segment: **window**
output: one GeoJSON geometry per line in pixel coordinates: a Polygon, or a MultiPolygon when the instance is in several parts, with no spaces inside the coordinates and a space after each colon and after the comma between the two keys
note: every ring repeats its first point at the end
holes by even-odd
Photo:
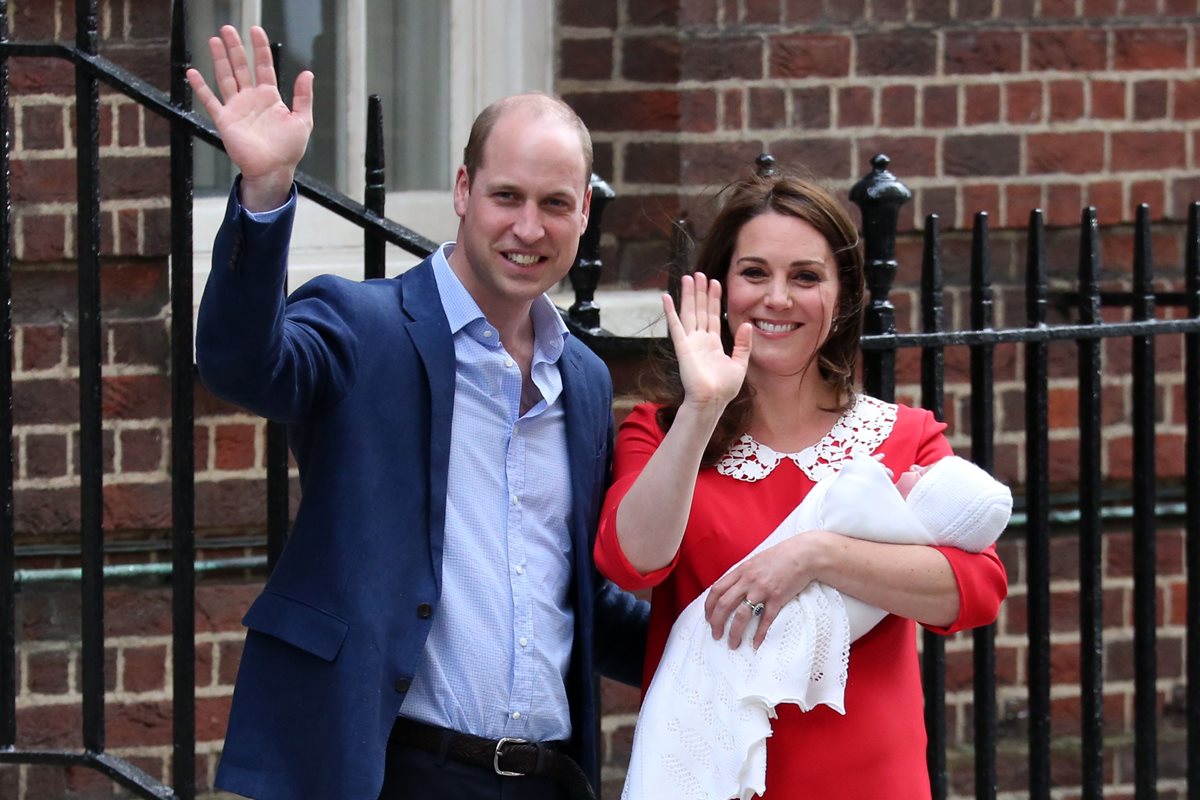
{"type": "MultiPolygon", "coordinates": [[[[286,100],[297,72],[308,67],[316,76],[313,138],[300,169],[361,200],[368,94],[379,94],[383,103],[388,216],[434,240],[453,239],[457,224],[449,192],[473,118],[489,102],[517,91],[552,88],[553,14],[550,0],[195,0],[189,5],[193,60],[212,85],[207,39],[224,23],[233,24],[245,33],[251,24],[261,24],[284,48],[279,68],[286,100]]],[[[293,287],[316,274],[330,272],[361,278],[361,230],[302,199],[293,238],[290,282],[293,287]]],[[[195,280],[198,298],[209,269],[212,239],[221,220],[233,172],[226,155],[201,143],[196,143],[195,280]]],[[[415,263],[415,257],[389,247],[389,275],[415,263]]]]}

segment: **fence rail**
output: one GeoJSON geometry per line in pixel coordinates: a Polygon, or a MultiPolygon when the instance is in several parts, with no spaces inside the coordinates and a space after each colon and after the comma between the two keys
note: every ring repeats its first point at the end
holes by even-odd
{"type": "MultiPolygon", "coordinates": [[[[195,796],[194,593],[195,589],[194,368],[192,361],[192,150],[195,139],[220,148],[215,130],[193,111],[187,83],[187,2],[173,0],[169,95],[98,54],[96,0],[76,2],[76,43],[13,43],[8,39],[8,2],[0,0],[0,132],[5,144],[0,173],[0,555],[0,763],[82,766],[97,770],[142,797],[189,800],[195,796]],[[102,511],[99,129],[98,88],[101,81],[171,123],[171,374],[173,770],[170,788],[106,751],[104,736],[104,557],[102,511]],[[13,360],[9,59],[30,57],[67,59],[76,66],[81,503],[82,751],[36,750],[17,746],[15,598],[17,579],[14,521],[13,360]]],[[[904,349],[920,349],[920,402],[941,418],[945,416],[945,348],[969,348],[971,456],[984,467],[994,467],[994,360],[997,346],[1019,344],[1025,356],[1025,520],[1027,588],[1028,796],[1051,797],[1050,527],[1055,518],[1049,484],[1049,345],[1074,341],[1077,352],[1079,441],[1078,506],[1083,762],[1082,796],[1101,797],[1105,786],[1102,541],[1104,517],[1101,463],[1101,341],[1117,337],[1132,341],[1134,484],[1133,488],[1135,663],[1135,795],[1153,798],[1159,776],[1157,745],[1155,538],[1159,489],[1155,476],[1155,341],[1158,336],[1182,333],[1185,343],[1186,436],[1184,521],[1186,542],[1187,784],[1190,797],[1200,797],[1200,689],[1200,635],[1200,203],[1189,207],[1183,291],[1154,295],[1148,208],[1139,209],[1135,226],[1134,279],[1129,293],[1099,291],[1100,234],[1094,209],[1082,212],[1077,289],[1071,295],[1079,322],[1049,326],[1045,230],[1041,211],[1031,211],[1028,227],[1024,327],[995,329],[987,214],[975,216],[970,261],[969,329],[946,329],[940,222],[935,214],[925,220],[920,294],[921,331],[897,333],[892,295],[898,212],[910,193],[891,173],[886,156],[875,157],[872,170],[850,193],[861,209],[870,295],[863,346],[866,390],[888,401],[896,395],[897,354],[904,349]],[[1099,309],[1108,301],[1130,305],[1132,320],[1105,323],[1099,309]],[[1156,319],[1156,307],[1165,304],[1186,306],[1186,318],[1156,319]]],[[[300,193],[364,229],[364,277],[382,277],[385,245],[426,256],[435,243],[384,218],[382,112],[376,97],[369,106],[365,202],[361,204],[302,174],[296,175],[300,193]]],[[[577,298],[566,314],[571,330],[603,355],[638,355],[649,349],[649,340],[611,336],[603,329],[595,294],[602,268],[599,239],[603,207],[615,193],[594,177],[592,214],[570,277],[577,298]]],[[[997,793],[997,720],[994,629],[974,632],[974,795],[993,799],[997,793]]],[[[945,640],[925,633],[921,660],[927,698],[928,762],[935,799],[948,797],[945,640]]],[[[287,444],[282,427],[268,429],[268,565],[283,547],[288,520],[287,444]]],[[[672,289],[692,255],[683,223],[673,231],[672,289]]],[[[759,170],[775,169],[771,157],[762,157],[759,170]]]]}

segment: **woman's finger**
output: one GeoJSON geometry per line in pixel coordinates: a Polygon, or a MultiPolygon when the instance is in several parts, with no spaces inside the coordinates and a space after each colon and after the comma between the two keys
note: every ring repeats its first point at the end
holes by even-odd
{"type": "Polygon", "coordinates": [[[689,333],[695,329],[696,314],[695,291],[695,280],[690,276],[686,275],[681,278],[679,317],[684,333],[689,333]]]}
{"type": "Polygon", "coordinates": [[[708,307],[708,332],[719,334],[721,329],[721,283],[716,279],[712,279],[709,283],[709,288],[707,297],[708,307]]]}
{"type": "Polygon", "coordinates": [[[739,604],[738,608],[734,610],[729,628],[728,643],[729,650],[734,650],[738,648],[743,640],[747,626],[753,618],[753,613],[748,604],[743,602],[739,604]]]}
{"type": "Polygon", "coordinates": [[[767,602],[763,600],[764,608],[762,613],[758,618],[758,626],[755,632],[753,642],[753,646],[756,651],[765,640],[769,628],[782,609],[782,604],[771,602],[767,602]]]}

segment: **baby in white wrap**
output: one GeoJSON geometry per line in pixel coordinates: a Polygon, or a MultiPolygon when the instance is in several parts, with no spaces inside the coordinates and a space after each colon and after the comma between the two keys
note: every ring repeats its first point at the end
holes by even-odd
{"type": "MultiPolygon", "coordinates": [[[[777,703],[794,703],[806,711],[822,703],[843,714],[850,644],[880,622],[887,613],[815,581],[781,610],[757,652],[751,647],[755,623],[748,626],[741,646],[731,651],[724,640],[713,639],[704,615],[705,591],[683,611],[673,626],[661,660],[645,696],[638,719],[622,800],[654,800],[680,797],[679,774],[695,777],[687,783],[705,787],[704,793],[683,800],[745,800],[766,790],[766,740],[777,703]]],[[[871,541],[950,546],[977,553],[994,543],[1007,525],[1012,509],[1012,493],[978,466],[953,456],[903,474],[894,486],[887,470],[873,458],[850,461],[836,474],[817,483],[800,505],[746,559],[802,531],[822,529],[871,541]]]]}

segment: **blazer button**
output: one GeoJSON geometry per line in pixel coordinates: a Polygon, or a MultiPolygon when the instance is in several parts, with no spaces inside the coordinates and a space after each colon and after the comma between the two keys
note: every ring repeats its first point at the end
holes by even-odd
{"type": "Polygon", "coordinates": [[[409,689],[412,682],[408,679],[403,678],[396,681],[394,685],[395,691],[398,693],[406,693],[409,689]]]}
{"type": "Polygon", "coordinates": [[[422,603],[417,606],[417,614],[419,618],[426,619],[430,618],[432,615],[432,608],[430,604],[426,603],[422,603]]]}

